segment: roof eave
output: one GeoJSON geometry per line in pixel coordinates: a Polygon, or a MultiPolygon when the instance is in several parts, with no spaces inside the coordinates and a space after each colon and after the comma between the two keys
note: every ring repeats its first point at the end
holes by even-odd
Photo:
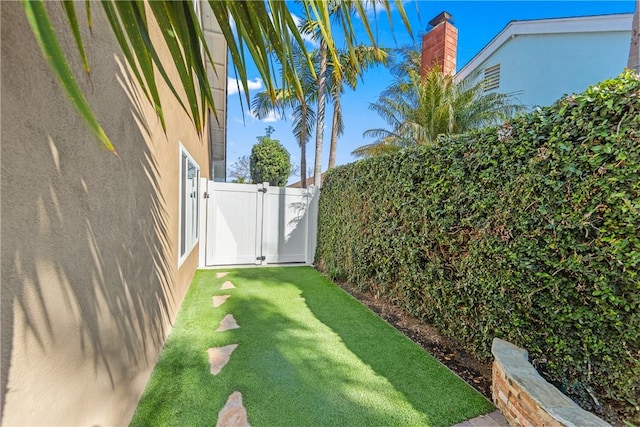
{"type": "Polygon", "coordinates": [[[511,39],[520,35],[547,34],[587,33],[604,32],[631,31],[631,25],[633,13],[618,14],[563,18],[556,18],[535,20],[511,21],[477,54],[455,75],[456,82],[463,80],[504,44],[511,39]]]}

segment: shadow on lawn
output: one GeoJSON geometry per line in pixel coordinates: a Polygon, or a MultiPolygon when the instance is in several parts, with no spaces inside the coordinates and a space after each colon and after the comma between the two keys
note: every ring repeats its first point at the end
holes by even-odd
{"type": "Polygon", "coordinates": [[[234,382],[247,378],[246,405],[251,405],[253,399],[268,399],[274,407],[255,421],[251,412],[250,420],[256,424],[277,424],[284,412],[299,413],[299,424],[381,424],[407,424],[406,413],[407,405],[426,415],[423,419],[413,419],[411,422],[434,425],[448,425],[491,411],[492,405],[433,358],[425,357],[424,350],[415,345],[358,302],[308,267],[294,268],[235,270],[231,275],[243,279],[281,283],[277,286],[292,289],[287,297],[298,296],[289,303],[300,306],[300,316],[305,309],[326,327],[326,332],[337,335],[339,344],[346,346],[351,354],[345,359],[336,348],[327,348],[319,338],[317,328],[312,329],[296,318],[283,316],[280,308],[257,294],[229,300],[229,311],[233,312],[236,305],[243,304],[236,310],[244,316],[236,319],[242,327],[232,334],[240,343],[237,358],[231,361],[245,364],[249,371],[230,369],[234,382]],[[260,343],[242,342],[243,328],[260,328],[263,339],[260,343]],[[355,372],[354,361],[360,361],[373,371],[374,375],[364,376],[355,372]],[[252,384],[267,384],[262,395],[253,395],[252,384]],[[373,391],[374,401],[357,400],[358,394],[373,391]],[[266,362],[274,368],[269,372],[259,372],[266,362]]]}
{"type": "MultiPolygon", "coordinates": [[[[175,326],[141,400],[131,425],[193,425],[214,424],[218,413],[232,392],[241,391],[251,425],[383,425],[432,424],[427,417],[408,419],[403,411],[408,405],[392,393],[383,378],[372,375],[357,375],[361,366],[354,357],[335,344],[338,340],[319,336],[317,323],[306,308],[301,291],[292,280],[273,286],[273,291],[252,284],[272,280],[260,274],[269,274],[268,269],[260,269],[261,273],[257,276],[247,270],[235,271],[223,280],[231,279],[238,289],[219,291],[221,282],[202,272],[196,276],[175,326]],[[206,352],[207,348],[218,347],[238,343],[228,363],[217,376],[210,375],[206,352]],[[223,332],[213,332],[227,313],[233,314],[241,328],[223,332]],[[211,305],[211,295],[232,294],[226,303],[214,310],[211,305]],[[284,310],[281,301],[293,305],[294,312],[284,310]],[[304,324],[304,316],[314,325],[304,324]],[[389,402],[390,395],[399,401],[389,402]]],[[[330,329],[321,327],[328,335],[333,335],[330,329]]]]}
{"type": "MultiPolygon", "coordinates": [[[[326,342],[318,339],[317,330],[309,327],[294,317],[283,315],[280,307],[255,294],[227,300],[229,312],[238,313],[235,317],[241,328],[230,332],[217,345],[224,345],[236,342],[239,344],[230,361],[219,376],[225,384],[226,396],[237,390],[242,392],[251,425],[373,425],[402,423],[403,419],[402,409],[392,405],[388,406],[385,397],[384,383],[378,379],[354,375],[353,360],[343,358],[340,351],[328,347],[326,342]],[[360,399],[361,395],[377,388],[377,399],[368,400],[360,399]],[[261,337],[251,342],[249,338],[261,337]]],[[[293,287],[289,282],[281,286],[293,287]]],[[[293,304],[303,304],[299,299],[293,304]]]]}

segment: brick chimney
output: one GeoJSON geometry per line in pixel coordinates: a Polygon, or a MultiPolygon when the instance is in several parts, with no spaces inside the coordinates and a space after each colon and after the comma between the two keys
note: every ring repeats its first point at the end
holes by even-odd
{"type": "Polygon", "coordinates": [[[439,64],[444,74],[454,75],[456,71],[457,37],[458,32],[456,27],[452,23],[452,15],[444,11],[428,22],[432,29],[424,35],[422,39],[421,73],[422,75],[435,64],[439,64]]]}

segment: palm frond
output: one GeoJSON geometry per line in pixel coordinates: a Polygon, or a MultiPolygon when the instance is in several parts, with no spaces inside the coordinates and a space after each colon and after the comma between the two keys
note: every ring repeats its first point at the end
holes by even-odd
{"type": "Polygon", "coordinates": [[[511,116],[522,108],[513,102],[513,94],[484,93],[483,86],[477,74],[460,83],[456,83],[452,76],[443,74],[439,67],[435,66],[421,76],[417,71],[419,64],[416,50],[412,48],[404,48],[396,52],[396,62],[398,57],[405,58],[403,63],[392,63],[393,71],[397,79],[382,92],[377,102],[369,107],[390,125],[385,134],[379,129],[368,130],[364,135],[380,138],[374,143],[366,146],[383,143],[403,147],[416,144],[432,144],[440,135],[461,133],[484,126],[496,124],[511,116]]]}
{"type": "Polygon", "coordinates": [[[399,127],[407,118],[407,106],[397,102],[391,98],[383,97],[375,103],[370,104],[369,110],[375,112],[382,118],[393,128],[399,127]]]}
{"type": "Polygon", "coordinates": [[[390,131],[386,129],[382,128],[376,128],[372,129],[368,129],[363,132],[363,137],[373,138],[377,139],[376,143],[377,142],[386,138],[395,137],[397,136],[390,131]]]}
{"type": "Polygon", "coordinates": [[[388,139],[383,139],[374,143],[361,146],[353,150],[351,154],[355,156],[355,157],[364,158],[377,156],[383,154],[387,154],[399,151],[402,147],[395,143],[396,139],[394,138],[390,138],[388,139]]]}
{"type": "Polygon", "coordinates": [[[77,109],[80,114],[101,143],[111,152],[116,153],[115,148],[99,123],[84,96],[75,79],[62,50],[59,44],[46,10],[42,0],[38,0],[28,1],[24,0],[22,2],[27,18],[38,44],[43,52],[46,52],[46,56],[55,75],[65,92],[77,109]]]}
{"type": "Polygon", "coordinates": [[[263,119],[273,112],[278,111],[283,113],[285,106],[290,105],[292,101],[291,94],[284,90],[280,89],[276,89],[274,94],[271,95],[265,91],[260,92],[255,95],[251,105],[251,110],[254,115],[260,119],[263,119]]]}
{"type": "MultiPolygon", "coordinates": [[[[204,129],[208,109],[216,110],[206,71],[205,60],[213,63],[197,16],[188,1],[176,2],[165,0],[146,2],[130,0],[103,0],[102,5],[113,33],[132,72],[145,96],[153,106],[164,129],[166,125],[156,80],[156,70],[193,122],[199,133],[204,129]],[[151,40],[145,9],[147,4],[158,23],[179,75],[179,82],[169,78],[151,40]],[[178,93],[184,93],[184,100],[178,93]]],[[[295,55],[301,55],[307,62],[310,75],[315,78],[315,68],[287,3],[280,0],[253,1],[209,0],[209,4],[227,43],[235,72],[243,88],[247,104],[250,104],[247,72],[248,52],[265,85],[266,92],[274,99],[278,87],[296,94],[298,99],[305,99],[303,84],[307,76],[302,76],[296,66],[295,55]],[[276,61],[281,66],[279,82],[275,68],[276,61]],[[300,48],[296,54],[294,47],[300,48]]],[[[57,39],[42,0],[21,0],[29,23],[43,54],[71,101],[98,139],[113,152],[113,147],[84,98],[57,39]]],[[[303,7],[313,21],[326,46],[328,58],[338,64],[339,53],[334,40],[330,17],[334,15],[351,57],[355,58],[355,33],[352,20],[359,18],[374,46],[376,42],[370,29],[369,19],[362,7],[355,11],[350,0],[303,0],[303,7]]],[[[80,34],[74,3],[65,0],[63,4],[85,72],[90,72],[89,63],[80,34]]],[[[401,0],[394,1],[407,29],[411,31],[401,0]]],[[[92,24],[90,2],[85,2],[89,29],[92,24]]],[[[336,75],[342,75],[342,66],[336,66],[336,75]]],[[[390,18],[391,10],[384,0],[385,8],[390,18]]]]}
{"type": "MultiPolygon", "coordinates": [[[[70,0],[65,0],[61,2],[63,6],[68,19],[70,28],[73,34],[78,50],[83,68],[88,75],[90,70],[79,27],[75,10],[74,2],[70,0]]],[[[90,24],[90,13],[88,13],[88,21],[90,24]]]]}
{"type": "Polygon", "coordinates": [[[298,104],[293,111],[293,133],[296,140],[300,146],[309,142],[315,125],[316,119],[315,111],[305,104],[298,104]]]}

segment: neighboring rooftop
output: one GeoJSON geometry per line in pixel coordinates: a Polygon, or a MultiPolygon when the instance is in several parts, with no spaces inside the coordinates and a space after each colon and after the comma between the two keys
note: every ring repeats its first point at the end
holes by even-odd
{"type": "MultiPolygon", "coordinates": [[[[298,181],[286,186],[289,188],[301,188],[302,186],[302,181],[298,181]]],[[[315,177],[311,176],[306,179],[306,186],[307,188],[312,186],[313,184],[314,186],[314,181],[315,177]]],[[[321,180],[324,181],[324,179],[325,173],[321,173],[321,180]]]]}
{"type": "Polygon", "coordinates": [[[622,14],[615,14],[588,16],[525,20],[512,20],[477,54],[456,74],[456,79],[461,81],[465,78],[503,45],[512,38],[523,35],[545,34],[582,33],[630,31],[634,13],[624,13],[622,14]]]}

